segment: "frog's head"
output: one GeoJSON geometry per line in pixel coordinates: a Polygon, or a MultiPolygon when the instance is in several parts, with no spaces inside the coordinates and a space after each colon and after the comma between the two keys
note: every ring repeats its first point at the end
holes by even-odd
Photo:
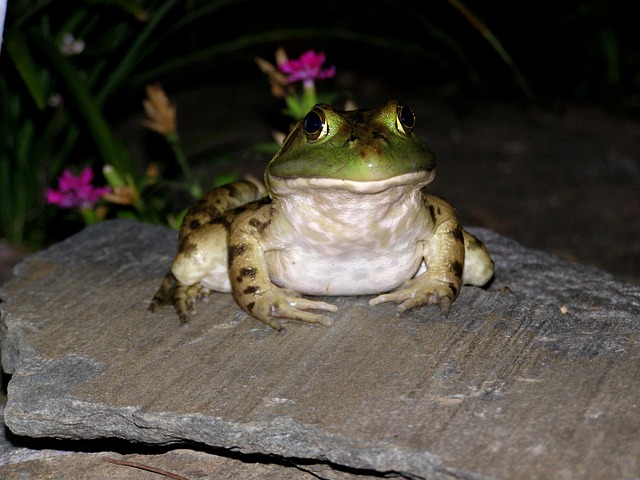
{"type": "Polygon", "coordinates": [[[334,187],[359,192],[375,192],[400,183],[423,187],[435,177],[435,156],[414,132],[415,116],[410,107],[397,101],[390,101],[378,109],[343,111],[324,104],[317,105],[301,120],[297,122],[268,166],[265,173],[265,183],[272,193],[282,187],[313,188],[334,187]]]}

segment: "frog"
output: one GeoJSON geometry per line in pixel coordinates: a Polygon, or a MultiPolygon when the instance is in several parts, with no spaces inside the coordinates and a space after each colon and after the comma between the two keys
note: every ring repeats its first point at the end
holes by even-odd
{"type": "Polygon", "coordinates": [[[335,323],[331,314],[339,309],[325,297],[371,295],[370,306],[393,302],[398,316],[411,309],[435,304],[446,317],[463,284],[483,287],[494,277],[495,265],[484,243],[461,226],[453,206],[441,197],[426,192],[426,187],[436,176],[436,156],[416,133],[416,115],[409,105],[397,100],[390,100],[377,108],[343,110],[320,102],[295,123],[264,171],[264,185],[257,181],[239,180],[210,190],[188,210],[179,230],[177,254],[147,309],[152,311],[171,300],[182,325],[190,322],[199,300],[206,301],[213,292],[230,292],[242,311],[281,332],[283,322],[292,320],[331,326],[335,323]]]}

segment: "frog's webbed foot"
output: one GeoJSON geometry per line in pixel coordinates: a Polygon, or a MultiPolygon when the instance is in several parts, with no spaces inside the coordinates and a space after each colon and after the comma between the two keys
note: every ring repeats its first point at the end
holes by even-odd
{"type": "Polygon", "coordinates": [[[279,318],[295,320],[311,323],[318,323],[325,326],[329,326],[333,325],[334,321],[331,317],[307,311],[308,310],[317,310],[334,312],[339,309],[334,305],[319,301],[304,298],[296,291],[273,286],[270,290],[260,293],[256,293],[252,300],[247,302],[244,308],[249,314],[257,318],[278,331],[282,331],[282,326],[278,320],[279,318]]]}
{"type": "Polygon", "coordinates": [[[191,285],[185,285],[176,280],[172,273],[170,272],[165,275],[160,287],[154,296],[148,307],[148,311],[155,312],[156,308],[163,303],[170,297],[175,309],[176,313],[180,319],[181,324],[185,324],[189,322],[190,316],[196,313],[196,302],[200,300],[207,302],[212,290],[198,283],[191,285]]]}
{"type": "Polygon", "coordinates": [[[410,309],[425,305],[439,304],[443,316],[448,316],[451,305],[457,296],[459,289],[455,284],[430,278],[422,278],[424,274],[406,282],[400,287],[394,291],[380,295],[370,300],[369,304],[373,306],[381,303],[390,302],[399,303],[397,310],[398,316],[410,309]]]}
{"type": "Polygon", "coordinates": [[[198,300],[202,300],[206,302],[212,291],[212,290],[198,283],[191,285],[184,285],[178,282],[177,282],[173,298],[173,302],[176,313],[180,319],[181,324],[189,323],[190,316],[197,313],[196,304],[198,300]]]}

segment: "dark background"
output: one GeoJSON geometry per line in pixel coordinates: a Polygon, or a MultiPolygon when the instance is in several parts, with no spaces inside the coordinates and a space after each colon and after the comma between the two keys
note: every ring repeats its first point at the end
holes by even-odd
{"type": "Polygon", "coordinates": [[[447,87],[472,100],[481,99],[508,100],[526,103],[532,100],[540,104],[562,107],[570,103],[588,103],[620,111],[637,113],[640,81],[640,7],[630,2],[593,0],[556,2],[544,1],[498,2],[465,1],[464,4],[502,45],[531,88],[534,97],[530,100],[518,83],[511,67],[462,13],[447,1],[405,2],[374,0],[364,2],[329,0],[317,3],[253,1],[230,6],[197,24],[183,45],[174,44],[175,51],[195,45],[226,42],[230,39],[262,32],[284,32],[296,29],[300,32],[280,41],[237,50],[196,65],[197,77],[187,73],[182,80],[190,83],[220,78],[221,70],[232,76],[253,75],[252,57],[257,54],[269,59],[276,45],[284,45],[293,57],[308,48],[325,51],[329,59],[343,70],[373,77],[399,87],[447,87]]]}

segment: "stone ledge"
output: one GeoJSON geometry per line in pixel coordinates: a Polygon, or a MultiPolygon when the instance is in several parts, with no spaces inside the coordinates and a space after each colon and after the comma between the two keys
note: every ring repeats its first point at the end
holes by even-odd
{"type": "Polygon", "coordinates": [[[333,298],[340,308],[332,328],[286,321],[286,333],[278,333],[241,312],[228,294],[214,294],[188,327],[180,327],[170,306],[150,316],[145,309],[173,255],[177,235],[166,228],[118,220],[100,223],[63,242],[27,258],[0,292],[2,366],[11,376],[5,413],[5,424],[18,436],[76,439],[115,438],[160,445],[195,442],[236,452],[263,454],[416,478],[503,478],[563,476],[569,478],[635,477],[640,476],[639,348],[640,289],[593,268],[565,263],[543,252],[532,251],[487,230],[471,229],[486,242],[497,264],[497,276],[488,290],[465,287],[445,320],[434,306],[411,311],[398,318],[392,305],[369,307],[364,297],[333,298]]]}

